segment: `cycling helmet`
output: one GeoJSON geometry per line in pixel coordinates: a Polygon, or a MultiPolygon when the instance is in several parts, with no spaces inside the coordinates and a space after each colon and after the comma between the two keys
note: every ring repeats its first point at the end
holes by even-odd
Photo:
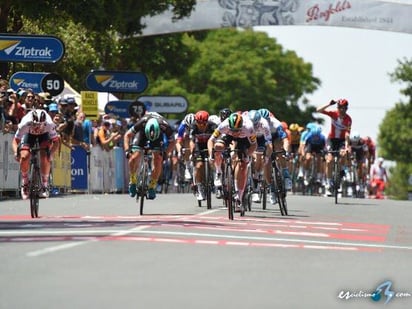
{"type": "Polygon", "coordinates": [[[183,121],[186,125],[190,127],[194,123],[195,119],[195,115],[192,113],[190,113],[185,116],[183,121]]]}
{"type": "Polygon", "coordinates": [[[360,134],[356,131],[352,132],[352,133],[350,137],[351,141],[355,142],[355,143],[359,142],[361,138],[360,134]]]}
{"type": "Polygon", "coordinates": [[[232,112],[229,108],[225,108],[221,110],[220,110],[219,114],[221,122],[222,121],[223,121],[229,117],[232,113],[232,112]]]}
{"type": "Polygon", "coordinates": [[[46,120],[46,112],[43,110],[33,110],[32,113],[32,118],[33,124],[43,124],[46,120]]]}
{"type": "Polygon", "coordinates": [[[159,138],[160,134],[160,128],[158,120],[155,118],[150,118],[147,122],[144,129],[145,133],[146,136],[149,141],[153,141],[159,138]]]}
{"type": "Polygon", "coordinates": [[[262,116],[263,118],[268,120],[270,116],[270,112],[269,110],[265,108],[262,108],[257,111],[261,114],[261,118],[262,116]]]}
{"type": "Polygon", "coordinates": [[[306,130],[310,132],[314,132],[316,129],[317,125],[315,123],[311,122],[306,125],[306,130]]]}
{"type": "Polygon", "coordinates": [[[261,114],[256,110],[250,110],[248,113],[249,120],[250,119],[253,123],[254,125],[258,124],[261,119],[261,114]]]}
{"type": "Polygon", "coordinates": [[[206,123],[208,121],[209,117],[209,113],[207,111],[201,110],[202,111],[198,111],[195,115],[195,121],[198,123],[206,123]]]}
{"type": "Polygon", "coordinates": [[[289,130],[294,132],[295,131],[299,131],[299,125],[297,123],[293,123],[289,125],[289,130]]]}
{"type": "Polygon", "coordinates": [[[339,109],[339,107],[346,107],[347,109],[348,105],[348,101],[345,99],[340,99],[337,104],[339,109]]]}
{"type": "Polygon", "coordinates": [[[229,117],[229,126],[231,130],[237,131],[241,129],[243,124],[243,118],[241,114],[237,113],[232,113],[229,117]]]}

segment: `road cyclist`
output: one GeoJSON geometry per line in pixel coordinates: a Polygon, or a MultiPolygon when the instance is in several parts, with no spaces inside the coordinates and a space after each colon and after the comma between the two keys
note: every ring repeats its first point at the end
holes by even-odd
{"type": "Polygon", "coordinates": [[[177,130],[176,149],[178,160],[183,160],[185,166],[184,177],[186,181],[192,181],[192,163],[190,159],[189,142],[189,133],[195,121],[195,113],[189,113],[185,115],[183,120],[180,124],[177,130]]]}
{"type": "MultiPolygon", "coordinates": [[[[279,151],[284,150],[284,155],[279,156],[278,160],[282,170],[282,175],[284,180],[286,192],[292,190],[292,182],[289,171],[287,162],[289,158],[289,152],[290,146],[288,137],[282,126],[281,122],[266,108],[262,108],[258,110],[258,111],[263,119],[267,120],[269,124],[272,137],[273,151],[279,151]]],[[[276,192],[272,178],[272,163],[269,159],[265,166],[265,176],[266,182],[271,184],[271,188],[270,201],[272,205],[276,204],[276,192]]]]}
{"type": "Polygon", "coordinates": [[[257,148],[256,134],[252,123],[248,117],[243,117],[240,111],[232,114],[221,123],[215,130],[208,141],[209,160],[214,162],[216,175],[214,182],[214,186],[222,186],[222,152],[229,147],[233,150],[232,155],[232,162],[234,165],[234,188],[235,192],[234,197],[235,207],[235,211],[241,211],[241,210],[247,179],[248,166],[250,158],[256,150],[257,148]]]}
{"type": "Polygon", "coordinates": [[[38,141],[40,148],[40,170],[42,186],[39,198],[45,198],[49,197],[49,184],[48,184],[53,156],[59,147],[59,137],[55,129],[55,125],[53,121],[46,111],[41,109],[33,109],[25,111],[26,113],[19,124],[12,143],[12,147],[16,161],[20,162],[20,170],[22,182],[21,191],[21,196],[23,200],[28,199],[29,179],[29,174],[31,150],[38,141]]]}
{"type": "Polygon", "coordinates": [[[134,198],[137,193],[136,187],[137,181],[137,174],[141,166],[143,150],[148,146],[152,153],[151,178],[148,185],[147,199],[156,199],[156,189],[158,180],[162,172],[163,158],[163,154],[170,155],[175,146],[175,140],[172,128],[164,117],[157,113],[146,113],[124,135],[124,147],[125,155],[128,160],[130,177],[129,190],[129,195],[134,198]]]}
{"type": "MultiPolygon", "coordinates": [[[[213,178],[205,179],[205,164],[209,164],[208,160],[208,151],[207,144],[209,139],[217,126],[213,122],[209,121],[209,113],[203,109],[195,113],[195,120],[191,128],[189,133],[190,147],[191,159],[194,163],[193,176],[193,183],[198,201],[204,201],[207,197],[206,193],[210,194],[211,191],[209,181],[213,178]]],[[[210,166],[207,166],[207,170],[211,172],[210,166]]]]}
{"type": "Polygon", "coordinates": [[[253,192],[251,198],[252,202],[259,203],[261,202],[261,198],[259,192],[259,182],[265,181],[264,178],[264,165],[269,162],[272,154],[273,148],[272,141],[272,137],[269,124],[267,120],[263,118],[258,110],[250,110],[243,113],[243,117],[248,117],[252,121],[253,125],[257,138],[257,147],[255,152],[253,153],[251,165],[252,187],[253,192]]]}
{"type": "Polygon", "coordinates": [[[348,195],[353,195],[356,197],[364,197],[365,193],[367,177],[367,166],[366,161],[368,156],[369,150],[368,146],[365,141],[356,130],[350,133],[349,153],[351,160],[354,163],[348,166],[349,170],[346,174],[347,180],[352,186],[348,187],[348,195]]]}
{"type": "Polygon", "coordinates": [[[304,180],[305,192],[310,192],[311,195],[318,194],[323,182],[324,176],[324,156],[326,153],[326,137],[322,132],[322,128],[317,125],[306,134],[304,142],[303,157],[303,176],[304,180]]]}
{"type": "MultiPolygon", "coordinates": [[[[340,177],[344,177],[345,173],[342,168],[348,164],[347,159],[347,154],[349,150],[350,136],[352,121],[351,117],[347,113],[349,104],[347,99],[341,99],[337,100],[332,100],[328,103],[317,108],[317,112],[321,113],[330,117],[331,119],[331,126],[327,141],[328,146],[328,150],[335,151],[339,151],[339,165],[341,168],[340,177]],[[331,111],[326,109],[335,105],[337,106],[336,110],[331,111]]],[[[339,188],[334,188],[335,183],[332,183],[333,157],[332,153],[329,152],[326,156],[326,167],[325,171],[326,175],[326,194],[331,195],[330,189],[333,187],[336,191],[339,188]]]]}

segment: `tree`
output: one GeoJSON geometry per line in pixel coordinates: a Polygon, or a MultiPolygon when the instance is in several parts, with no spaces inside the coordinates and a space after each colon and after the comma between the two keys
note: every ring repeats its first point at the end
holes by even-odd
{"type": "MultiPolygon", "coordinates": [[[[145,25],[141,23],[142,17],[158,14],[172,7],[175,19],[179,19],[189,15],[196,1],[192,0],[183,1],[179,0],[168,0],[164,1],[150,0],[145,1],[123,0],[77,0],[73,1],[49,0],[28,1],[24,0],[3,0],[0,4],[0,32],[5,33],[48,34],[66,37],[66,29],[68,34],[72,28],[80,29],[81,35],[77,36],[73,33],[72,38],[80,44],[80,48],[87,47],[85,51],[88,55],[81,55],[86,57],[85,65],[91,64],[96,65],[100,64],[104,67],[114,67],[116,63],[112,63],[111,59],[119,59],[118,54],[123,51],[122,45],[117,46],[117,41],[120,37],[124,43],[126,39],[132,39],[139,34],[145,25]]],[[[10,63],[0,63],[0,75],[9,76],[10,63]]],[[[77,53],[77,49],[66,48],[67,52],[77,53]]],[[[23,67],[28,65],[23,63],[23,67]]]]}
{"type": "Polygon", "coordinates": [[[380,126],[378,138],[379,150],[379,155],[391,160],[396,161],[396,165],[391,171],[390,185],[388,188],[387,193],[392,196],[399,199],[407,199],[408,195],[408,180],[410,175],[412,175],[412,150],[410,146],[412,142],[411,130],[412,126],[412,60],[405,59],[402,61],[398,61],[398,67],[390,75],[393,82],[400,82],[406,84],[406,88],[402,89],[401,93],[407,97],[407,102],[400,102],[396,104],[394,108],[387,112],[380,126]]]}
{"type": "MultiPolygon", "coordinates": [[[[277,117],[282,120],[303,123],[313,120],[312,113],[316,108],[308,105],[303,95],[314,92],[320,84],[320,80],[312,76],[312,65],[305,62],[293,52],[283,50],[281,45],[264,33],[249,30],[221,29],[221,30],[206,31],[207,35],[184,35],[184,42],[190,49],[192,54],[197,55],[192,65],[188,67],[187,74],[179,77],[179,86],[187,90],[187,96],[190,103],[190,111],[206,109],[212,113],[218,112],[221,108],[229,106],[233,110],[257,109],[264,107],[274,111],[277,117]],[[300,104],[304,103],[305,109],[301,110],[300,104]]],[[[163,81],[157,81],[147,90],[154,92],[163,81]]],[[[169,89],[162,87],[164,91],[175,92],[174,85],[169,89]]]]}

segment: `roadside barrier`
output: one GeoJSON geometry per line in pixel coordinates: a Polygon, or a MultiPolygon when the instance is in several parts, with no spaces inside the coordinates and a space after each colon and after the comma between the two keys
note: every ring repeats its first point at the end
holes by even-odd
{"type": "MultiPolygon", "coordinates": [[[[55,153],[52,165],[51,178],[51,184],[55,192],[65,193],[69,192],[90,193],[123,193],[127,190],[126,186],[128,177],[128,167],[127,162],[124,157],[124,150],[120,147],[114,147],[114,149],[108,152],[103,150],[98,146],[92,147],[89,153],[80,146],[76,146],[72,149],[62,144],[59,150],[55,153]]],[[[20,188],[20,180],[19,163],[15,161],[11,145],[12,146],[13,134],[0,134],[0,196],[7,192],[11,193],[17,196],[20,188]]]]}

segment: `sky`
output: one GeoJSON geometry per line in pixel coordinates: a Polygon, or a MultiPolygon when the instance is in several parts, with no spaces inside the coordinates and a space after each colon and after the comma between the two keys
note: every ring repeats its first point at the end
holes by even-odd
{"type": "MultiPolygon", "coordinates": [[[[398,65],[398,60],[406,59],[412,59],[412,35],[405,33],[337,27],[307,26],[273,26],[271,27],[254,27],[255,31],[264,31],[287,50],[292,50],[306,62],[313,63],[313,75],[319,78],[322,83],[316,92],[308,96],[311,105],[318,106],[325,104],[332,99],[346,98],[349,102],[348,114],[353,118],[352,132],[357,131],[363,136],[370,136],[376,141],[381,123],[387,111],[394,107],[396,103],[401,101],[406,102],[406,97],[401,95],[400,91],[406,84],[392,83],[389,74],[393,72],[398,65]]],[[[328,134],[330,127],[330,118],[316,113],[316,117],[325,118],[324,132],[328,134]]]]}

